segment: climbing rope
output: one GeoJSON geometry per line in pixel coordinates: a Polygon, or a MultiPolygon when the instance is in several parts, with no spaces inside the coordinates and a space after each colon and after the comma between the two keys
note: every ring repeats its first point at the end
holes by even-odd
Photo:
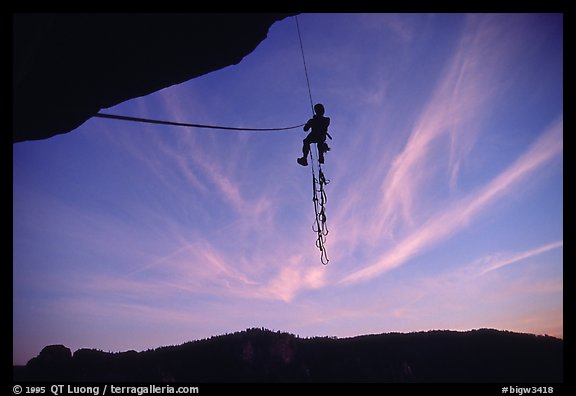
{"type": "Polygon", "coordinates": [[[117,115],[102,113],[98,113],[93,116],[96,117],[136,122],[157,124],[177,126],[186,127],[215,129],[241,131],[280,131],[298,128],[304,126],[304,124],[289,127],[277,128],[254,128],[232,127],[200,124],[184,123],[170,121],[166,121],[142,118],[117,115]]]}
{"type": "Polygon", "coordinates": [[[297,14],[295,17],[299,41],[304,68],[306,79],[308,90],[311,108],[312,109],[312,113],[314,113],[313,107],[313,103],[310,84],[307,68],[304,52],[301,33],[297,14]]]}
{"type": "MultiPolygon", "coordinates": [[[[328,233],[326,210],[327,196],[324,187],[330,182],[326,178],[322,170],[320,161],[318,161],[318,179],[316,176],[314,165],[315,163],[312,149],[310,151],[312,178],[313,200],[315,214],[315,218],[312,226],[312,230],[317,233],[316,246],[320,251],[320,260],[323,265],[327,265],[329,261],[325,245],[328,233]]],[[[312,113],[314,116],[314,108],[309,77],[305,57],[300,28],[297,15],[295,17],[304,69],[312,113]]],[[[319,150],[317,144],[315,149],[319,150]]],[[[318,158],[320,157],[318,152],[318,158]]]]}

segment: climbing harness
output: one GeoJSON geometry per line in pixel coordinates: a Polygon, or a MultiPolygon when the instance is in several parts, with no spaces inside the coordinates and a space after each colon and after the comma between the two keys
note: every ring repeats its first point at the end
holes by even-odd
{"type": "MultiPolygon", "coordinates": [[[[310,150],[313,196],[313,201],[315,214],[315,218],[311,229],[317,234],[316,246],[320,251],[320,260],[323,265],[327,265],[329,261],[325,245],[329,231],[326,223],[327,219],[326,212],[327,195],[324,187],[330,182],[323,173],[320,161],[318,161],[318,179],[315,172],[313,150],[310,150]]],[[[312,114],[314,114],[314,108],[305,57],[300,28],[298,20],[298,16],[295,16],[301,52],[310,102],[312,110],[312,114]]],[[[319,160],[320,159],[320,150],[324,149],[319,147],[320,143],[316,143],[316,148],[319,160]]],[[[327,136],[331,137],[327,132],[327,136]]]]}

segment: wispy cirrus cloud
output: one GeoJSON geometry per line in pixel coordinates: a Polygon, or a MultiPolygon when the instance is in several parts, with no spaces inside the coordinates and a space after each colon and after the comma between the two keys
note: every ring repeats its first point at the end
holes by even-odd
{"type": "MultiPolygon", "coordinates": [[[[484,124],[489,121],[499,100],[509,85],[508,73],[525,41],[523,37],[524,28],[518,20],[499,15],[466,15],[462,29],[451,54],[440,74],[430,76],[438,81],[412,125],[397,122],[403,119],[402,106],[395,106],[394,102],[397,98],[386,92],[390,77],[383,78],[383,85],[374,74],[370,75],[371,88],[363,93],[369,95],[372,88],[380,89],[387,106],[379,105],[366,121],[358,120],[359,124],[339,125],[340,130],[358,133],[362,136],[348,140],[346,147],[335,147],[334,156],[338,152],[338,162],[329,166],[337,168],[333,183],[329,188],[337,191],[337,196],[330,200],[329,224],[334,231],[329,239],[329,244],[335,247],[335,257],[346,257],[352,252],[368,251],[392,243],[418,228],[439,211],[447,200],[456,199],[461,193],[462,173],[478,159],[470,158],[473,151],[485,153],[489,150],[477,146],[480,130],[485,134],[484,124]],[[350,163],[361,164],[361,171],[350,163]],[[398,125],[407,127],[398,130],[398,125]]],[[[401,78],[411,78],[407,73],[397,76],[401,78]]],[[[475,182],[466,180],[467,186],[475,182]]],[[[420,95],[428,95],[424,89],[420,95]]]]}
{"type": "Polygon", "coordinates": [[[392,248],[381,256],[375,262],[344,277],[339,283],[348,284],[371,279],[399,266],[404,264],[411,258],[434,245],[443,241],[467,225],[484,209],[489,205],[509,192],[520,183],[562,152],[563,146],[563,122],[561,118],[553,123],[516,161],[481,189],[474,193],[452,204],[447,208],[439,212],[409,234],[392,248]]]}
{"type": "Polygon", "coordinates": [[[425,181],[433,177],[442,164],[447,163],[449,186],[453,191],[456,187],[461,166],[473,147],[477,137],[479,121],[490,108],[491,100],[498,91],[501,84],[502,72],[513,55],[512,44],[514,37],[504,35],[504,25],[488,16],[478,15],[469,15],[460,40],[435,89],[421,115],[415,123],[404,148],[395,158],[381,187],[380,216],[375,228],[389,235],[393,235],[398,227],[414,227],[420,220],[416,218],[416,209],[425,181]],[[443,152],[439,152],[439,146],[443,152]]]}
{"type": "Polygon", "coordinates": [[[508,253],[502,253],[483,258],[475,263],[474,266],[476,269],[478,276],[480,276],[492,271],[517,263],[529,258],[534,257],[549,251],[559,248],[563,246],[563,241],[555,241],[533,249],[526,251],[512,254],[508,253]]]}
{"type": "MultiPolygon", "coordinates": [[[[387,251],[369,265],[343,277],[340,283],[351,283],[364,279],[370,279],[387,270],[397,267],[424,250],[444,240],[467,225],[488,205],[503,197],[522,181],[562,151],[562,115],[558,118],[518,160],[484,186],[462,197],[458,185],[461,169],[468,159],[478,137],[479,127],[493,109],[495,100],[506,88],[505,74],[519,49],[521,29],[512,28],[499,15],[468,15],[462,31],[462,35],[431,96],[409,134],[405,145],[392,161],[387,174],[381,174],[381,168],[368,171],[364,178],[369,180],[367,194],[375,204],[371,211],[372,216],[361,222],[349,219],[363,215],[356,212],[351,218],[361,196],[355,191],[351,191],[345,203],[338,209],[341,213],[335,216],[347,226],[336,225],[340,233],[346,233],[346,237],[336,237],[358,245],[368,243],[371,247],[391,245],[387,251]],[[369,184],[377,184],[379,174],[382,181],[377,192],[369,184]],[[435,196],[445,196],[443,200],[427,197],[432,190],[435,196]]],[[[348,251],[353,249],[348,242],[348,251]]]]}
{"type": "MultiPolygon", "coordinates": [[[[524,331],[530,328],[536,333],[546,333],[562,337],[562,330],[555,325],[562,322],[562,313],[544,304],[532,307],[525,302],[530,300],[543,301],[547,299],[561,300],[563,287],[562,279],[548,273],[551,266],[558,268],[557,260],[550,261],[546,254],[562,248],[564,241],[555,241],[521,251],[511,252],[495,252],[481,257],[469,263],[463,263],[435,274],[416,275],[399,286],[392,281],[380,283],[386,291],[385,295],[378,293],[360,305],[344,304],[332,313],[333,317],[359,320],[363,317],[377,318],[382,327],[388,329],[390,325],[395,329],[401,330],[405,327],[426,329],[447,327],[464,330],[485,326],[503,326],[495,324],[506,322],[511,330],[524,331]],[[518,272],[503,274],[495,274],[498,270],[511,265],[525,265],[529,259],[538,259],[538,272],[533,265],[532,271],[522,271],[523,275],[518,277],[518,272]],[[472,303],[475,308],[488,313],[482,316],[462,314],[469,311],[472,303]],[[524,318],[530,317],[534,324],[523,323],[524,318]]],[[[318,320],[323,320],[323,316],[318,316],[318,320]]]]}
{"type": "MultiPolygon", "coordinates": [[[[287,302],[292,300],[303,290],[320,288],[326,284],[326,270],[317,266],[310,266],[304,255],[299,254],[283,257],[280,266],[275,266],[268,272],[252,261],[248,262],[239,257],[233,257],[223,252],[221,248],[206,240],[202,239],[185,245],[126,274],[113,276],[101,274],[92,274],[87,278],[77,279],[73,284],[82,285],[82,292],[124,296],[122,298],[159,301],[177,298],[184,292],[191,296],[196,295],[227,297],[246,299],[279,300],[287,302]]],[[[269,257],[260,256],[256,261],[273,262],[269,257]]]]}
{"type": "Polygon", "coordinates": [[[424,316],[432,303],[438,310],[443,321],[454,320],[449,318],[469,305],[483,306],[490,314],[479,319],[474,316],[468,317],[464,316],[454,321],[459,329],[474,328],[491,323],[508,323],[506,328],[522,331],[532,327],[534,333],[546,333],[562,337],[562,329],[555,326],[562,321],[562,312],[551,308],[546,304],[530,306],[527,301],[544,301],[548,299],[562,300],[563,283],[561,278],[549,272],[550,267],[559,265],[556,260],[550,261],[546,254],[563,247],[563,241],[559,240],[517,252],[495,252],[479,258],[468,264],[464,264],[431,277],[423,277],[411,286],[413,297],[408,299],[399,309],[416,320],[424,316]],[[538,259],[540,271],[522,271],[520,276],[517,271],[506,274],[496,274],[497,271],[511,265],[526,265],[529,259],[538,259]],[[526,323],[528,317],[532,323],[526,323]]]}

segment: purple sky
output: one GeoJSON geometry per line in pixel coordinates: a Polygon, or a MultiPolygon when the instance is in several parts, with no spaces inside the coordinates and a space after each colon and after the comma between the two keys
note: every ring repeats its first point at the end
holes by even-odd
{"type": "MultiPolygon", "coordinates": [[[[305,133],[300,130],[267,133],[203,130],[93,118],[71,133],[46,140],[13,144],[13,151],[13,299],[13,363],[24,364],[48,344],[63,344],[74,350],[85,347],[108,351],[143,350],[255,327],[286,331],[303,336],[344,336],[395,331],[489,328],[563,336],[563,85],[562,16],[553,14],[302,14],[299,18],[314,102],[322,102],[331,120],[332,150],[326,156],[328,236],[326,246],[331,263],[323,267],[315,241],[310,169],[296,165],[305,133]]],[[[302,124],[312,116],[294,17],[273,24],[267,39],[241,63],[176,86],[104,110],[109,113],[182,122],[265,128],[302,124]]]]}

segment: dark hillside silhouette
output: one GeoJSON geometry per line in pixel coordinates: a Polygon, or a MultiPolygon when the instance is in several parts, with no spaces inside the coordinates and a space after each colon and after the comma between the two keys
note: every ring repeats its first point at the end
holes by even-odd
{"type": "Polygon", "coordinates": [[[72,354],[69,349],[61,345],[46,347],[24,367],[14,367],[14,381],[47,381],[184,382],[366,382],[441,382],[448,383],[463,382],[554,383],[563,381],[563,341],[553,337],[484,329],[465,332],[447,331],[433,331],[413,333],[394,333],[360,336],[342,339],[326,337],[303,338],[283,332],[254,328],[243,331],[186,343],[178,346],[168,346],[142,352],[111,353],[95,350],[81,349],[72,354]]]}

